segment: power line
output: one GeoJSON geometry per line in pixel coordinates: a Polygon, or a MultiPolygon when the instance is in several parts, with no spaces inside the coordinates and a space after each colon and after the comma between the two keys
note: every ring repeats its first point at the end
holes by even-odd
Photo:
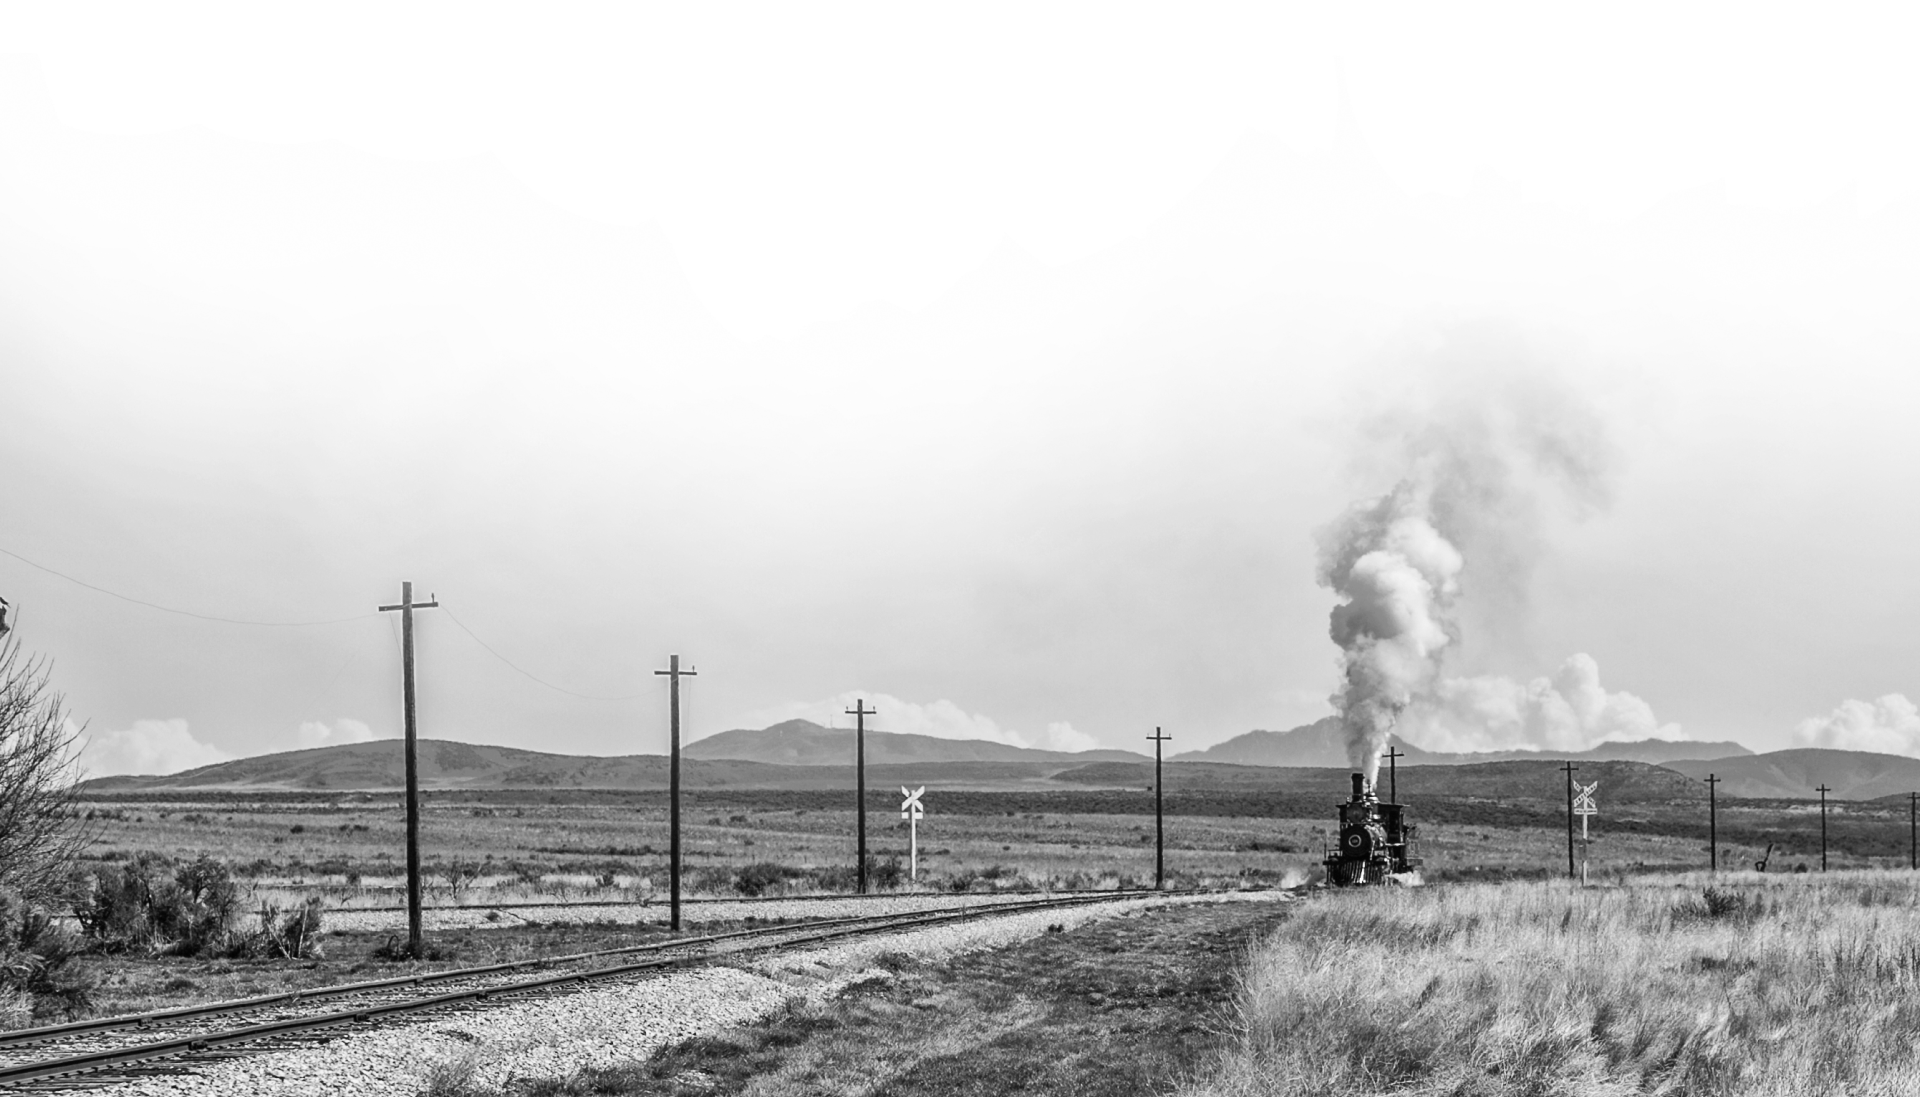
{"type": "Polygon", "coordinates": [[[445,607],[441,607],[442,614],[454,623],[483,649],[507,666],[532,681],[554,691],[584,699],[608,701],[634,699],[658,691],[652,689],[621,695],[593,695],[581,693],[550,683],[515,664],[485,642],[445,607]]]}
{"type": "MultiPolygon", "coordinates": [[[[274,622],[237,619],[199,613],[150,602],[98,586],[26,558],[1,547],[0,553],[36,569],[87,589],[122,601],[163,612],[211,622],[244,626],[285,628],[322,626],[361,620],[376,614],[362,614],[318,621],[274,622]]],[[[448,610],[444,614],[484,650],[521,675],[548,689],[582,699],[609,701],[634,699],[658,691],[652,689],[621,695],[598,695],[581,693],[558,686],[535,675],[514,663],[489,645],[448,610]]],[[[393,641],[399,646],[397,631],[393,641]]]]}
{"type": "Polygon", "coordinates": [[[160,605],[103,588],[28,559],[1,547],[0,553],[36,569],[63,579],[82,587],[123,601],[164,612],[211,622],[258,627],[313,627],[359,620],[372,615],[367,614],[317,621],[281,622],[252,621],[221,617],[160,605]]]}

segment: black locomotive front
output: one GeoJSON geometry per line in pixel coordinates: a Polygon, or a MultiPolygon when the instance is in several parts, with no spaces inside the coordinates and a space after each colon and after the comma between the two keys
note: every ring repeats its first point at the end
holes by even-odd
{"type": "Polygon", "coordinates": [[[1327,850],[1324,861],[1329,883],[1338,886],[1349,886],[1387,883],[1392,877],[1401,877],[1418,867],[1421,862],[1412,852],[1416,828],[1405,823],[1403,805],[1379,802],[1363,774],[1352,774],[1353,798],[1339,806],[1340,828],[1337,847],[1327,850]]]}

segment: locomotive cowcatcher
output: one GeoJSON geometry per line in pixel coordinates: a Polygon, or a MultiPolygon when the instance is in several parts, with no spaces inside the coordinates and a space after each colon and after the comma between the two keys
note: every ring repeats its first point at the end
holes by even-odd
{"type": "Polygon", "coordinates": [[[1338,847],[1327,850],[1324,861],[1329,883],[1336,886],[1387,884],[1393,877],[1403,877],[1421,864],[1420,858],[1412,856],[1414,838],[1417,828],[1404,822],[1402,805],[1380,802],[1363,774],[1355,772],[1352,776],[1352,799],[1339,805],[1340,825],[1338,847]]]}

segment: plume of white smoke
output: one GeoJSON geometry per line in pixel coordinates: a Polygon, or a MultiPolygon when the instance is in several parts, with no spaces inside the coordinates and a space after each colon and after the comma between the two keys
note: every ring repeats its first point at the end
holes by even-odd
{"type": "Polygon", "coordinates": [[[1684,738],[1680,725],[1659,723],[1647,702],[1628,692],[1610,692],[1602,686],[1597,662],[1585,653],[1570,656],[1552,675],[1521,682],[1501,676],[1479,676],[1438,679],[1424,696],[1418,697],[1400,720],[1401,736],[1427,750],[1462,752],[1526,749],[1573,751],[1587,750],[1601,743],[1684,738]]]}
{"type": "Polygon", "coordinates": [[[1599,417],[1551,374],[1534,367],[1509,345],[1474,335],[1447,346],[1434,373],[1439,394],[1424,412],[1393,411],[1376,415],[1366,430],[1370,457],[1390,452],[1398,483],[1381,497],[1357,504],[1321,533],[1319,579],[1341,599],[1332,612],[1330,634],[1342,652],[1343,685],[1331,700],[1342,717],[1349,759],[1372,782],[1389,734],[1411,703],[1438,683],[1442,655],[1461,635],[1457,608],[1466,587],[1494,613],[1514,616],[1540,545],[1541,497],[1553,493],[1586,508],[1605,502],[1608,447],[1599,417]]]}
{"type": "Polygon", "coordinates": [[[1349,762],[1373,782],[1379,759],[1398,716],[1438,670],[1439,653],[1454,637],[1450,614],[1464,560],[1459,552],[1431,523],[1430,486],[1416,478],[1404,481],[1392,492],[1371,504],[1354,509],[1327,531],[1319,579],[1346,599],[1332,611],[1331,636],[1344,652],[1345,685],[1333,702],[1341,712],[1349,762]]]}
{"type": "Polygon", "coordinates": [[[1849,699],[1843,702],[1829,715],[1801,720],[1795,731],[1795,738],[1802,745],[1920,757],[1920,707],[1900,693],[1884,695],[1873,702],[1849,699]]]}

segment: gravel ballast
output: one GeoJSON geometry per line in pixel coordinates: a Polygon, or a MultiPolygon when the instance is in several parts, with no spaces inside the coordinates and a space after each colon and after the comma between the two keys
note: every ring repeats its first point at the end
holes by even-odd
{"type": "MultiPolygon", "coordinates": [[[[247,1094],[328,1097],[349,1093],[379,1097],[419,1094],[435,1074],[468,1076],[476,1085],[502,1085],[510,1079],[566,1076],[586,1067],[602,1067],[644,1059],[658,1048],[753,1021],[799,1001],[820,1001],[858,983],[888,976],[872,963],[886,953],[926,960],[1008,945],[1048,932],[1169,903],[1281,900],[1286,893],[1253,892],[1186,896],[1154,896],[1014,914],[879,935],[627,982],[603,984],[550,997],[394,1021],[369,1031],[345,1034],[325,1043],[192,1065],[190,1073],[153,1076],[95,1089],[98,1094],[194,1097],[239,1097],[247,1094]]],[[[868,902],[856,913],[881,914],[868,902]]]]}

